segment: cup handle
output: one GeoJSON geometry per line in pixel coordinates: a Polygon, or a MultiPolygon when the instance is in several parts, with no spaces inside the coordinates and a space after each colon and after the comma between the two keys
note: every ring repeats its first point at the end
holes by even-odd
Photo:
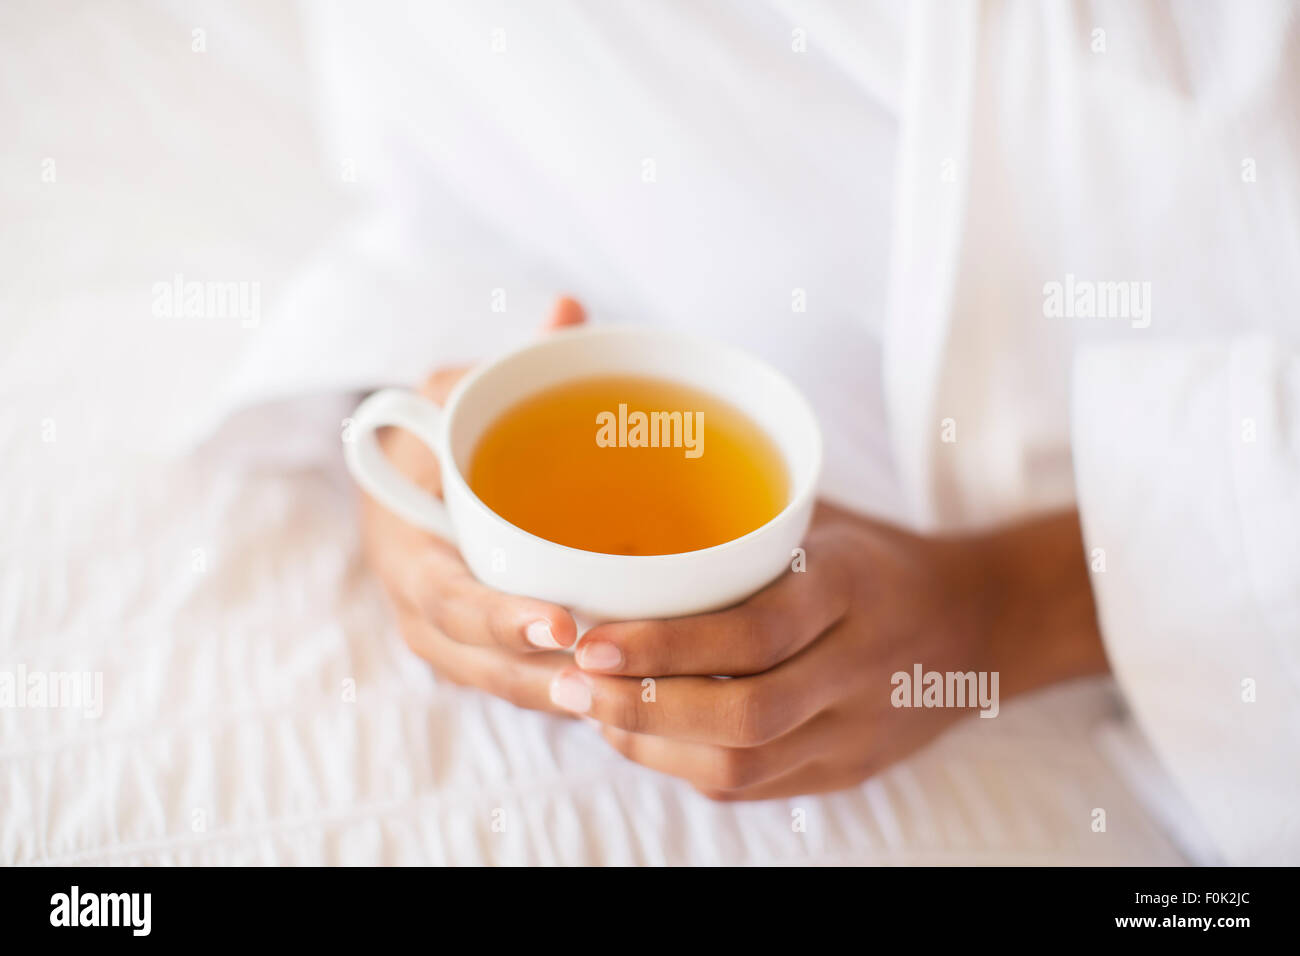
{"type": "Polygon", "coordinates": [[[413,434],[433,452],[443,468],[445,451],[440,438],[444,413],[442,409],[421,395],[401,389],[386,389],[374,393],[364,400],[352,415],[351,431],[344,431],[344,448],[346,464],[352,476],[374,499],[412,525],[453,542],[455,538],[446,507],[443,501],[413,483],[395,468],[380,448],[376,433],[379,428],[392,426],[401,428],[413,434]]]}

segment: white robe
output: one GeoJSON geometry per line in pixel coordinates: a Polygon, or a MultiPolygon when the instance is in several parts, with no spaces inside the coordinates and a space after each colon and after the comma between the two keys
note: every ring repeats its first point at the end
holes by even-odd
{"type": "Polygon", "coordinates": [[[1129,4],[918,7],[907,88],[886,370],[891,429],[903,482],[920,522],[929,526],[987,524],[1076,499],[1082,517],[1107,655],[1137,722],[1227,861],[1293,863],[1300,859],[1300,318],[1300,55],[1300,24],[1293,4],[1152,8],[1129,4]],[[1149,282],[1149,314],[1067,319],[1045,316],[1047,283],[1149,282]],[[957,442],[938,440],[944,418],[955,422],[957,442]]]}

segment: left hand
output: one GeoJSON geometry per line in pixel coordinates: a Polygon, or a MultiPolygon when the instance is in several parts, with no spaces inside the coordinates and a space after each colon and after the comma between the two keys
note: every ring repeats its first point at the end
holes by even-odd
{"type": "Polygon", "coordinates": [[[961,539],[923,538],[822,504],[806,539],[806,571],[788,573],[744,603],[720,612],[672,620],[616,623],[594,627],[578,642],[575,665],[554,676],[550,695],[556,705],[596,720],[609,744],[637,763],[683,778],[710,797],[727,800],[763,799],[827,791],[856,784],[926,743],[969,709],[893,707],[891,675],[899,671],[978,671],[1012,667],[999,681],[1003,697],[1052,681],[1105,669],[1075,514],[999,534],[961,539]]]}

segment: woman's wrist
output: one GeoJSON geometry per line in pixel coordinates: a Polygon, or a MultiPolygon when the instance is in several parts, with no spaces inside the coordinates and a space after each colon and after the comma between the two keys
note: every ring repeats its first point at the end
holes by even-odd
{"type": "Polygon", "coordinates": [[[978,542],[976,559],[982,565],[987,669],[999,672],[1000,690],[1005,699],[1065,680],[1109,672],[1109,667],[1101,638],[1077,512],[1067,511],[989,534],[978,542]]]}

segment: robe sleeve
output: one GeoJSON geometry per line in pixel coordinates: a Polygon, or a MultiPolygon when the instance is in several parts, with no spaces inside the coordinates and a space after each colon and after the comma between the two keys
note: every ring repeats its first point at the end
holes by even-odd
{"type": "Polygon", "coordinates": [[[1072,399],[1072,436],[1079,503],[1102,630],[1110,662],[1140,727],[1217,845],[1224,861],[1240,864],[1293,864],[1300,859],[1300,350],[1262,335],[1206,344],[1103,346],[1082,350],[1076,360],[1072,399]]]}

